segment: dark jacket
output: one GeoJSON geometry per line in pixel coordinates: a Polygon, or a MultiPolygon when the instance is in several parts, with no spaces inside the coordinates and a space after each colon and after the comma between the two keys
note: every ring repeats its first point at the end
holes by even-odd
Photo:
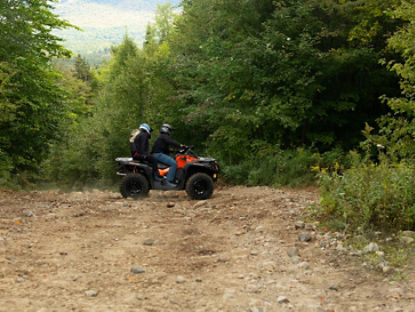
{"type": "Polygon", "coordinates": [[[135,152],[139,154],[141,156],[148,156],[149,154],[149,143],[150,135],[148,132],[144,131],[143,131],[138,135],[136,136],[134,140],[135,152]]]}
{"type": "Polygon", "coordinates": [[[175,146],[180,148],[181,144],[174,140],[168,135],[164,134],[160,134],[157,138],[153,146],[152,153],[158,153],[169,154],[169,147],[170,145],[175,146]]]}

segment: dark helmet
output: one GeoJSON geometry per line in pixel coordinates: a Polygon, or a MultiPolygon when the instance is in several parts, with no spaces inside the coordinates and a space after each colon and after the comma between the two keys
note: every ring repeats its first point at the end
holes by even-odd
{"type": "Polygon", "coordinates": [[[160,133],[163,134],[169,135],[170,137],[172,130],[173,132],[174,128],[168,124],[163,124],[160,129],[160,133]]]}

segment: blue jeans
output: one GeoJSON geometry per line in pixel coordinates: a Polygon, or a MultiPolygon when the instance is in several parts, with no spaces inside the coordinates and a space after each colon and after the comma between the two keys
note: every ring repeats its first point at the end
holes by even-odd
{"type": "Polygon", "coordinates": [[[160,162],[170,167],[168,173],[166,177],[168,182],[173,182],[175,177],[176,169],[177,165],[176,161],[172,158],[162,153],[154,153],[153,156],[160,162]]]}

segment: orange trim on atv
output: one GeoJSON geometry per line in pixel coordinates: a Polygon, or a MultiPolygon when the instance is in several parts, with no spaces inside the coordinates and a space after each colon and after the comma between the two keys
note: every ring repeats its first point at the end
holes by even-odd
{"type": "Polygon", "coordinates": [[[197,160],[198,159],[189,155],[177,155],[176,158],[177,165],[177,169],[183,169],[186,165],[188,162],[192,162],[197,160]]]}
{"type": "Polygon", "coordinates": [[[169,171],[169,167],[168,167],[164,169],[158,169],[160,176],[166,176],[169,171]]]}

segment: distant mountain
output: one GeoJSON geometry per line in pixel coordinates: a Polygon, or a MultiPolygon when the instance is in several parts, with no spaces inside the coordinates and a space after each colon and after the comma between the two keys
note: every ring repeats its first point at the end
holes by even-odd
{"type": "Polygon", "coordinates": [[[169,2],[175,7],[179,6],[180,0],[70,0],[62,0],[55,5],[54,12],[62,18],[79,27],[83,30],[82,32],[71,29],[57,31],[56,34],[65,40],[65,46],[71,50],[76,54],[80,54],[86,57],[90,64],[98,62],[101,56],[105,57],[109,52],[109,47],[120,43],[127,32],[139,45],[143,41],[147,24],[153,21],[155,12],[158,4],[164,4],[169,2]]]}

